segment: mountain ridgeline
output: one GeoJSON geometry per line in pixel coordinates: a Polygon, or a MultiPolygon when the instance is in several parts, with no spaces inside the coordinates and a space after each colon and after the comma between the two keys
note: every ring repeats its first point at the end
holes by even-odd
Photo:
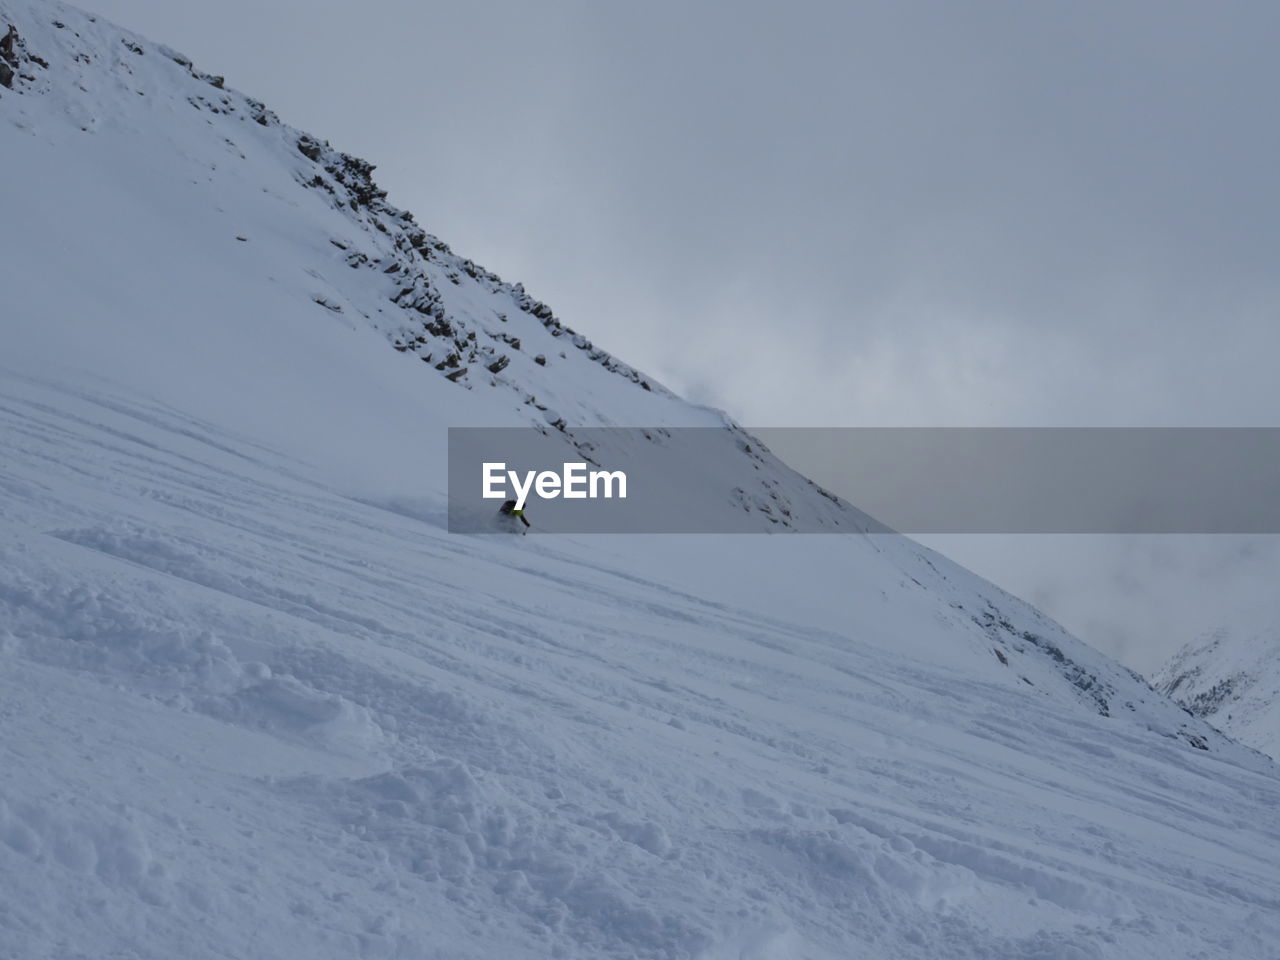
{"type": "Polygon", "coordinates": [[[1280,755],[1280,631],[1272,629],[1254,631],[1226,628],[1211,631],[1189,643],[1171,658],[1152,679],[1157,689],[1227,734],[1273,757],[1280,755]]]}

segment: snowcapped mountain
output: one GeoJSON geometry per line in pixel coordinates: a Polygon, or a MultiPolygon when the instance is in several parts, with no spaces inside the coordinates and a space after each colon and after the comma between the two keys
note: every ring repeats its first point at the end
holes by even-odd
{"type": "Polygon", "coordinates": [[[1018,600],[904,538],[865,535],[866,518],[760,450],[719,412],[688,404],[564,325],[544,303],[453,252],[382,195],[368,165],[293,127],[181,55],[61,3],[0,0],[0,28],[13,23],[0,74],[0,451],[0,957],[271,958],[920,958],[1273,957],[1280,938],[1280,775],[1271,761],[1233,742],[1018,600]],[[585,426],[722,427],[706,510],[748,511],[765,531],[804,522],[850,532],[842,536],[484,537],[449,535],[445,524],[446,428],[533,424],[572,447],[585,426]]]}
{"type": "Polygon", "coordinates": [[[1223,628],[1209,632],[1185,646],[1167,662],[1153,678],[1154,685],[1188,710],[1235,738],[1273,757],[1280,756],[1280,632],[1275,629],[1256,631],[1237,631],[1223,628]]]}

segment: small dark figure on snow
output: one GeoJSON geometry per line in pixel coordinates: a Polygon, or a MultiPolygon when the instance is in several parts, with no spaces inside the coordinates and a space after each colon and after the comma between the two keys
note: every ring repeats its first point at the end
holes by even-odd
{"type": "Polygon", "coordinates": [[[517,509],[517,500],[506,500],[499,509],[500,514],[519,519],[524,525],[527,530],[531,525],[527,518],[525,517],[523,509],[517,509]]]}

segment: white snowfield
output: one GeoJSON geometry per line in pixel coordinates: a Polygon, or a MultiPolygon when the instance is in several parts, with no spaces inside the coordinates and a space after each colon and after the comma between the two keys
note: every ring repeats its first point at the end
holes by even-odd
{"type": "MultiPolygon", "coordinates": [[[[0,958],[219,960],[650,958],[705,960],[1280,958],[1280,772],[1271,760],[1226,738],[1016,599],[905,539],[857,534],[700,537],[450,536],[445,529],[445,430],[450,425],[721,425],[722,414],[691,406],[560,326],[540,303],[446,250],[369,192],[366,171],[153,43],[57,3],[0,0],[0,29],[13,22],[25,44],[11,89],[0,87],[0,958]]],[[[772,460],[725,445],[725,509],[753,509],[775,529],[781,505],[857,530],[862,518],[772,460]]]]}
{"type": "MultiPolygon", "coordinates": [[[[1156,686],[1198,716],[1202,717],[1239,740],[1273,757],[1280,757],[1280,624],[1262,629],[1223,628],[1209,632],[1188,644],[1168,661],[1152,679],[1156,686]]],[[[1268,622],[1265,614],[1259,622],[1268,622]]]]}

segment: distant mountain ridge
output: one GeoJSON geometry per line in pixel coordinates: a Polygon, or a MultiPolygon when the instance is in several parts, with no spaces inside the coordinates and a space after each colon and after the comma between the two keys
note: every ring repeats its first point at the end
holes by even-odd
{"type": "Polygon", "coordinates": [[[1206,633],[1183,647],[1152,678],[1153,685],[1196,716],[1202,718],[1229,735],[1273,757],[1280,757],[1280,630],[1255,631],[1221,628],[1206,633]]]}

